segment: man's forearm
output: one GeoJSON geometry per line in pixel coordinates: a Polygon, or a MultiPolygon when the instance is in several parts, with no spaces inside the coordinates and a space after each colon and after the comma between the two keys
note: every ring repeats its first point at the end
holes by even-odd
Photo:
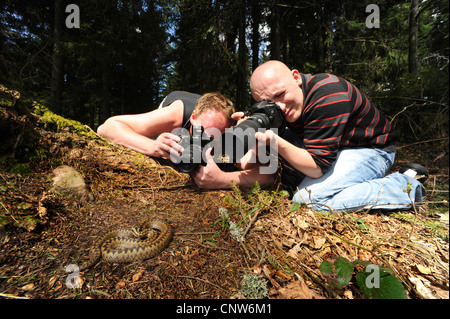
{"type": "Polygon", "coordinates": [[[323,174],[321,168],[317,164],[309,153],[309,152],[302,148],[296,146],[279,137],[278,138],[278,153],[287,161],[294,167],[309,177],[314,178],[320,178],[323,174]]]}
{"type": "Polygon", "coordinates": [[[260,186],[265,187],[271,186],[275,183],[276,177],[274,174],[262,174],[260,171],[260,167],[254,167],[254,168],[241,171],[227,173],[227,178],[226,185],[228,189],[234,182],[236,185],[248,188],[252,186],[256,182],[258,182],[260,186]]]}
{"type": "Polygon", "coordinates": [[[142,135],[138,134],[135,132],[125,124],[115,120],[107,120],[105,123],[98,127],[97,132],[100,136],[113,142],[117,143],[141,153],[145,155],[156,156],[152,151],[153,147],[152,146],[155,141],[142,135]]]}

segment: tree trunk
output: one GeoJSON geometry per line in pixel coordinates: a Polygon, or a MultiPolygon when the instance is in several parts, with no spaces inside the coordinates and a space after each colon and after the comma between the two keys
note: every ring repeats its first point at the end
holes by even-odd
{"type": "Polygon", "coordinates": [[[409,48],[408,65],[408,69],[410,73],[414,74],[418,74],[418,58],[417,54],[418,42],[418,27],[419,5],[419,0],[411,0],[410,10],[409,17],[409,48]]]}
{"type": "Polygon", "coordinates": [[[63,83],[64,70],[63,59],[60,53],[60,46],[63,18],[63,13],[62,9],[61,0],[55,0],[54,26],[53,43],[52,64],[52,68],[50,88],[50,104],[53,112],[57,114],[64,115],[64,111],[61,102],[62,87],[63,83]]]}
{"type": "Polygon", "coordinates": [[[316,10],[318,22],[320,26],[318,33],[318,64],[319,72],[332,72],[331,50],[330,46],[331,42],[328,38],[331,33],[330,27],[331,28],[329,20],[330,18],[324,11],[322,7],[320,7],[316,10]]]}
{"type": "Polygon", "coordinates": [[[271,25],[271,59],[276,60],[281,60],[281,51],[280,44],[281,42],[280,37],[281,39],[280,30],[280,22],[279,9],[276,5],[272,8],[271,25]]]}
{"type": "Polygon", "coordinates": [[[258,0],[252,0],[252,70],[255,70],[259,65],[259,54],[260,40],[259,27],[261,18],[261,14],[259,5],[258,0]]]}
{"type": "Polygon", "coordinates": [[[247,81],[247,58],[246,35],[245,31],[246,23],[246,12],[245,0],[239,8],[239,43],[238,54],[237,77],[237,85],[236,100],[237,108],[241,110],[244,106],[245,108],[247,81]]]}

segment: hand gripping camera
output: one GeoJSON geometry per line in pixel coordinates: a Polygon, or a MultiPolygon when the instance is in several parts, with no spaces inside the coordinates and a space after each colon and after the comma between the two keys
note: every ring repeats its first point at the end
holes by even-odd
{"type": "Polygon", "coordinates": [[[184,173],[190,173],[196,169],[199,164],[205,166],[206,164],[206,152],[209,148],[213,148],[212,154],[215,162],[223,171],[232,171],[234,168],[234,164],[229,162],[225,161],[220,152],[216,151],[218,143],[210,136],[204,133],[204,128],[200,125],[194,124],[192,128],[192,135],[188,134],[179,135],[181,139],[178,144],[182,146],[184,150],[180,156],[175,156],[171,155],[172,162],[174,163],[176,169],[184,173]]]}
{"type": "Polygon", "coordinates": [[[181,140],[178,144],[182,146],[184,150],[180,156],[171,156],[172,161],[177,169],[181,172],[185,173],[189,173],[195,170],[198,164],[206,165],[204,158],[204,153],[207,149],[209,143],[212,148],[213,138],[203,133],[205,132],[202,126],[194,124],[192,128],[192,135],[188,134],[180,135],[181,140]]]}
{"type": "Polygon", "coordinates": [[[236,163],[240,159],[256,144],[255,134],[258,130],[263,129],[277,128],[280,135],[285,126],[285,116],[283,111],[272,101],[263,100],[254,104],[244,115],[248,117],[247,119],[231,129],[226,129],[225,133],[222,136],[222,158],[232,163],[236,163]]]}

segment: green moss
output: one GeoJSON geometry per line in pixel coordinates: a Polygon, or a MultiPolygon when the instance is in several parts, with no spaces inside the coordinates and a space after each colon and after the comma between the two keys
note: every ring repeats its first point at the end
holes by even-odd
{"type": "Polygon", "coordinates": [[[27,163],[17,163],[9,167],[9,172],[13,173],[14,174],[18,174],[22,176],[26,176],[30,174],[31,174],[31,169],[29,164],[27,163]]]}
{"type": "Polygon", "coordinates": [[[0,99],[0,107],[8,108],[12,108],[14,106],[13,102],[2,97],[0,99]]]}
{"type": "Polygon", "coordinates": [[[71,132],[92,139],[97,139],[98,135],[88,126],[74,120],[67,119],[52,112],[46,107],[34,101],[33,105],[34,109],[34,113],[40,116],[44,124],[44,129],[56,132],[60,132],[64,129],[68,129],[71,132]]]}

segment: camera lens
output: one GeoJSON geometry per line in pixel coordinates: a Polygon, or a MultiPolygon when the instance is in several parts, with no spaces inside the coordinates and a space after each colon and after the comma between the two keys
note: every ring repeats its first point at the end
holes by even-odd
{"type": "Polygon", "coordinates": [[[192,144],[185,148],[185,149],[179,158],[179,162],[175,165],[181,172],[185,173],[189,173],[193,171],[197,168],[197,165],[202,163],[202,148],[200,145],[192,144]]]}
{"type": "Polygon", "coordinates": [[[284,114],[278,106],[272,101],[263,100],[255,103],[247,112],[250,116],[238,125],[231,129],[226,129],[226,130],[221,139],[223,156],[224,155],[229,158],[231,162],[235,163],[245,155],[256,143],[255,133],[260,129],[281,128],[285,120],[284,118],[284,114]]]}
{"type": "Polygon", "coordinates": [[[181,162],[177,164],[176,163],[176,167],[180,172],[185,173],[190,173],[196,169],[197,165],[198,164],[190,163],[185,163],[181,162]]]}
{"type": "Polygon", "coordinates": [[[222,152],[230,157],[231,162],[236,162],[236,160],[241,158],[247,153],[250,148],[254,146],[256,142],[255,133],[262,128],[268,128],[270,125],[270,119],[265,113],[255,113],[238,125],[232,129],[227,129],[222,136],[222,152]]]}

